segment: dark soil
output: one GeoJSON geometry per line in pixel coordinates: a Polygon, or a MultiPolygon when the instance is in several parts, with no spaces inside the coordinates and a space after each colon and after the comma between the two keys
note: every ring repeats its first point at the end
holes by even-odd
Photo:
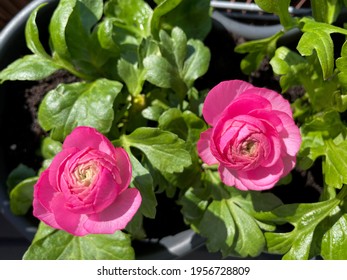
{"type": "Polygon", "coordinates": [[[55,88],[60,84],[64,83],[66,84],[76,82],[80,80],[66,71],[60,70],[49,77],[40,81],[33,86],[25,90],[25,94],[26,104],[25,108],[29,111],[32,119],[31,129],[38,137],[46,135],[46,134],[42,129],[38,122],[37,117],[38,107],[46,93],[55,88]]]}

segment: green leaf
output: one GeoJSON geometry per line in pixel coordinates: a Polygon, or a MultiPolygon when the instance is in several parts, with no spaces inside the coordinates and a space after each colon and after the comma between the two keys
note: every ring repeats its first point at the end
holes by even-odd
{"type": "Polygon", "coordinates": [[[92,234],[81,237],[74,236],[69,234],[64,231],[51,228],[40,222],[40,225],[33,241],[31,245],[23,257],[26,260],[115,260],[134,259],[134,251],[131,245],[131,241],[129,236],[121,231],[118,231],[111,235],[109,234],[92,234]]]}
{"type": "Polygon", "coordinates": [[[28,81],[36,80],[40,80],[45,78],[49,76],[61,68],[61,67],[56,64],[50,60],[34,54],[35,55],[27,55],[21,58],[16,60],[0,72],[0,83],[9,80],[30,80],[28,81]]]}
{"type": "Polygon", "coordinates": [[[183,30],[177,27],[173,27],[171,34],[171,38],[164,30],[160,30],[159,36],[160,38],[160,50],[162,54],[167,60],[169,63],[177,68],[179,72],[183,70],[183,64],[187,54],[187,39],[186,35],[183,30]]]}
{"type": "Polygon", "coordinates": [[[334,49],[333,42],[329,34],[319,30],[315,30],[314,32],[305,32],[302,36],[297,47],[298,51],[304,56],[310,56],[316,51],[320,64],[322,68],[323,74],[324,79],[328,79],[333,73],[334,66],[334,62],[333,49],[334,49]]]}
{"type": "Polygon", "coordinates": [[[123,59],[118,60],[117,69],[119,75],[125,83],[129,92],[134,96],[138,95],[141,93],[144,81],[145,81],[145,71],[143,68],[139,70],[137,63],[133,64],[123,59]]]}
{"type": "Polygon", "coordinates": [[[201,174],[201,167],[198,155],[196,149],[196,144],[200,137],[200,133],[206,129],[206,125],[204,121],[191,112],[189,111],[182,112],[175,108],[171,108],[163,113],[158,120],[158,127],[165,131],[169,131],[175,134],[185,141],[186,150],[190,153],[192,160],[192,164],[181,173],[167,174],[162,172],[163,177],[173,186],[182,189],[190,187],[199,183],[199,178],[201,174]]]}
{"type": "Polygon", "coordinates": [[[164,16],[179,5],[183,0],[164,0],[159,3],[156,3],[159,5],[154,9],[151,21],[151,33],[154,38],[158,38],[159,36],[159,31],[162,29],[161,24],[162,17],[164,16]]]}
{"type": "Polygon", "coordinates": [[[102,48],[103,48],[111,52],[116,56],[119,56],[120,50],[120,43],[123,41],[119,40],[119,41],[115,39],[115,24],[114,26],[115,19],[105,18],[98,26],[97,30],[98,40],[102,48]]]}
{"type": "Polygon", "coordinates": [[[119,25],[128,30],[141,37],[145,38],[150,35],[150,20],[152,16],[153,11],[149,5],[145,1],[141,0],[111,0],[106,3],[105,8],[105,16],[112,18],[116,18],[119,23],[119,25]]]}
{"type": "Polygon", "coordinates": [[[31,168],[23,164],[19,164],[9,175],[6,182],[8,189],[9,193],[13,188],[24,180],[28,178],[33,177],[36,175],[36,172],[31,168]]]}
{"type": "Polygon", "coordinates": [[[110,130],[114,117],[113,104],[123,85],[118,82],[104,79],[100,79],[90,83],[75,83],[66,85],[62,84],[55,89],[47,93],[40,106],[38,114],[39,121],[42,127],[47,131],[52,130],[51,138],[55,140],[62,141],[76,126],[90,126],[96,128],[102,133],[106,133],[110,130]]]}
{"type": "Polygon", "coordinates": [[[176,26],[180,27],[187,35],[188,38],[193,38],[203,40],[211,29],[210,4],[210,0],[167,0],[161,2],[154,10],[151,26],[152,30],[152,35],[156,38],[158,30],[163,29],[169,31],[176,26]]]}
{"type": "Polygon", "coordinates": [[[194,189],[190,188],[185,192],[183,197],[179,200],[179,204],[183,207],[181,211],[183,215],[185,220],[195,231],[199,233],[199,227],[200,223],[209,204],[210,203],[206,200],[202,199],[194,193],[194,189]]]}
{"type": "Polygon", "coordinates": [[[189,152],[184,149],[185,142],[177,137],[175,134],[155,128],[149,128],[143,127],[137,129],[129,135],[124,135],[121,139],[123,146],[136,148],[142,151],[146,156],[150,162],[157,170],[170,173],[181,172],[191,164],[191,158],[189,152]]]}
{"type": "Polygon", "coordinates": [[[151,218],[155,218],[157,202],[154,190],[153,180],[151,175],[148,170],[144,168],[140,162],[133,156],[131,152],[128,151],[132,167],[133,173],[132,171],[133,182],[134,186],[140,191],[142,199],[142,203],[139,211],[145,216],[151,218]]]}
{"type": "Polygon", "coordinates": [[[342,121],[339,113],[333,110],[328,110],[330,111],[321,112],[315,115],[313,115],[311,120],[306,122],[301,128],[303,134],[308,135],[312,132],[320,132],[325,139],[333,139],[340,134],[346,134],[346,127],[342,121]]]}
{"type": "Polygon", "coordinates": [[[158,121],[160,117],[165,110],[164,108],[158,105],[151,105],[153,106],[149,106],[143,110],[142,109],[142,113],[141,111],[143,117],[149,120],[158,121]]]}
{"type": "Polygon", "coordinates": [[[219,176],[216,172],[207,171],[203,179],[204,187],[194,188],[189,189],[180,200],[182,207],[182,212],[186,221],[191,224],[191,227],[207,239],[206,244],[208,249],[212,252],[221,251],[223,256],[234,255],[243,257],[250,256],[256,256],[261,253],[265,245],[265,240],[262,229],[269,230],[273,230],[274,226],[262,222],[256,218],[256,213],[271,210],[281,205],[281,201],[273,195],[254,192],[243,192],[236,189],[224,186],[221,182],[219,176]]]}
{"type": "MultiPolygon", "coordinates": [[[[341,121],[339,113],[335,111],[327,111],[315,115],[313,119],[305,124],[301,128],[303,142],[301,146],[299,157],[299,165],[302,165],[300,158],[305,158],[306,157],[310,159],[312,164],[319,156],[324,156],[323,165],[323,170],[325,183],[330,186],[337,188],[341,188],[343,184],[347,183],[347,178],[345,174],[345,171],[347,167],[347,154],[345,150],[347,146],[347,142],[345,139],[346,131],[346,127],[341,121]]],[[[307,160],[303,160],[304,164],[307,164],[307,160]]],[[[308,164],[308,166],[304,168],[311,167],[308,164]]]]}
{"type": "Polygon", "coordinates": [[[196,153],[196,144],[200,137],[201,132],[206,131],[206,125],[204,121],[193,113],[189,111],[185,111],[182,113],[179,109],[171,108],[163,113],[160,117],[158,121],[158,125],[161,129],[172,132],[179,136],[182,139],[186,141],[187,147],[191,154],[196,153]]]}
{"type": "Polygon", "coordinates": [[[324,79],[327,79],[332,76],[334,68],[334,44],[330,36],[331,33],[339,33],[347,35],[347,30],[345,29],[328,24],[315,22],[314,20],[308,18],[304,18],[300,21],[303,25],[302,30],[304,33],[301,38],[298,44],[297,48],[301,55],[306,56],[311,56],[314,52],[316,53],[322,69],[324,79]]]}
{"type": "Polygon", "coordinates": [[[335,21],[338,16],[340,12],[342,7],[342,3],[341,0],[311,0],[311,4],[312,12],[313,16],[316,21],[323,22],[330,24],[331,24],[335,21]]]}
{"type": "Polygon", "coordinates": [[[209,65],[211,55],[209,50],[201,41],[190,39],[188,42],[188,49],[190,52],[187,58],[184,63],[183,72],[182,76],[184,80],[188,87],[192,87],[196,79],[202,76],[207,72],[209,65]]]}
{"type": "Polygon", "coordinates": [[[159,87],[173,89],[179,98],[183,100],[194,83],[196,79],[205,74],[208,68],[210,59],[210,53],[208,48],[200,41],[191,39],[187,41],[187,38],[184,32],[180,28],[177,27],[173,28],[170,36],[163,30],[160,31],[160,42],[159,44],[161,56],[153,54],[146,57],[143,62],[146,70],[146,79],[153,84],[159,87]]]}
{"type": "Polygon", "coordinates": [[[34,186],[36,183],[38,179],[38,177],[31,177],[33,178],[28,178],[24,180],[17,185],[11,190],[10,195],[10,207],[12,212],[16,215],[22,215],[26,214],[32,205],[33,197],[34,186]]]}
{"type": "Polygon", "coordinates": [[[54,52],[54,56],[60,59],[68,60],[70,57],[66,41],[65,34],[67,24],[76,4],[77,0],[61,0],[58,5],[53,14],[50,21],[49,30],[52,49],[54,52]]]}
{"type": "Polygon", "coordinates": [[[132,239],[140,240],[146,238],[146,233],[143,227],[143,215],[139,212],[138,211],[127,225],[125,229],[126,231],[126,232],[130,234],[132,239]]]}
{"type": "Polygon", "coordinates": [[[309,80],[312,75],[309,63],[308,64],[307,60],[295,52],[287,48],[282,46],[277,49],[274,55],[270,61],[270,64],[275,74],[281,75],[280,80],[280,84],[284,92],[288,90],[292,86],[303,84],[307,88],[311,86],[307,85],[308,78],[309,80]]]}
{"type": "Polygon", "coordinates": [[[103,9],[103,1],[99,0],[95,1],[83,0],[79,0],[74,7],[67,24],[65,28],[65,39],[68,51],[71,56],[69,60],[79,72],[94,78],[103,77],[112,78],[112,70],[110,74],[108,69],[104,67],[104,66],[110,58],[114,56],[114,54],[103,49],[98,39],[98,35],[97,28],[94,27],[101,18],[103,9]],[[81,42],[85,42],[82,45],[81,42]]]}
{"type": "Polygon", "coordinates": [[[347,176],[346,172],[347,164],[347,141],[343,141],[342,143],[336,144],[332,141],[326,141],[325,161],[323,164],[323,168],[324,178],[327,185],[340,189],[344,185],[342,184],[347,184],[347,176]]]}
{"type": "Polygon", "coordinates": [[[334,216],[331,217],[331,222],[327,231],[324,235],[322,240],[321,249],[321,255],[324,259],[329,260],[346,260],[347,258],[347,215],[346,213],[342,215],[338,213],[338,209],[334,216]]]}
{"type": "Polygon", "coordinates": [[[341,52],[341,57],[336,60],[336,68],[340,71],[338,74],[339,81],[345,89],[346,87],[347,89],[347,43],[345,42],[342,47],[341,52]]]}
{"type": "Polygon", "coordinates": [[[159,87],[166,88],[171,88],[177,93],[178,93],[181,98],[185,95],[188,89],[184,82],[182,80],[179,74],[177,69],[173,66],[163,57],[155,55],[151,55],[146,57],[144,61],[144,66],[146,70],[146,74],[145,76],[148,81],[153,84],[159,87]]]}
{"type": "Polygon", "coordinates": [[[273,13],[278,15],[280,17],[280,21],[283,26],[287,29],[291,28],[294,24],[294,20],[291,16],[288,10],[291,1],[289,0],[284,0],[276,2],[277,1],[269,0],[255,0],[255,2],[260,8],[269,13],[273,13]]]}
{"type": "Polygon", "coordinates": [[[281,31],[268,38],[256,40],[249,41],[241,44],[235,47],[235,52],[245,54],[243,53],[247,53],[247,55],[241,62],[241,70],[246,74],[250,74],[255,71],[260,67],[261,63],[266,56],[271,58],[274,54],[278,40],[284,33],[281,31]]]}
{"type": "Polygon", "coordinates": [[[293,204],[281,206],[269,212],[259,213],[255,216],[261,221],[279,224],[290,223],[295,227],[291,232],[277,233],[267,232],[265,235],[267,242],[268,252],[273,253],[283,254],[285,259],[308,259],[310,255],[311,246],[315,246],[312,243],[314,232],[319,223],[323,221],[340,202],[340,199],[332,199],[327,201],[308,204],[293,204]]]}
{"type": "Polygon", "coordinates": [[[58,141],[56,141],[49,137],[45,137],[47,138],[44,138],[41,144],[41,152],[42,156],[46,159],[51,159],[58,153],[62,150],[62,143],[58,141]]]}
{"type": "Polygon", "coordinates": [[[38,12],[41,8],[47,4],[48,3],[44,3],[35,8],[31,14],[26,24],[25,31],[26,43],[29,49],[35,54],[39,56],[42,56],[49,59],[50,57],[46,52],[40,41],[38,28],[36,24],[36,17],[38,12]]]}

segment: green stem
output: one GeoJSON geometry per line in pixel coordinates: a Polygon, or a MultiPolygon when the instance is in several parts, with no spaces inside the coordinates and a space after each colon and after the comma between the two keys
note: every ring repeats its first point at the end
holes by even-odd
{"type": "Polygon", "coordinates": [[[344,200],[347,195],[347,185],[343,185],[342,189],[341,190],[337,196],[338,199],[342,201],[344,200]]]}

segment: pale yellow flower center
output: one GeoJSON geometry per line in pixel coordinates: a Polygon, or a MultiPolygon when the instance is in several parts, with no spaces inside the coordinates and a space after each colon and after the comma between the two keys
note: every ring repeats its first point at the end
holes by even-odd
{"type": "Polygon", "coordinates": [[[98,169],[96,165],[92,163],[87,163],[89,164],[82,164],[77,166],[74,171],[74,176],[78,184],[86,187],[90,186],[98,172],[98,169]]]}
{"type": "Polygon", "coordinates": [[[241,154],[248,155],[253,155],[255,153],[257,146],[255,141],[249,140],[242,143],[241,148],[241,154]]]}

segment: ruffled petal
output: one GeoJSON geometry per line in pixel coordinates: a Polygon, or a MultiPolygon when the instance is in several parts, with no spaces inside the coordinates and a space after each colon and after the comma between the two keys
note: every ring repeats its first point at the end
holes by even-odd
{"type": "Polygon", "coordinates": [[[114,147],[108,139],[103,135],[95,129],[91,127],[79,126],[74,129],[66,138],[63,144],[63,149],[74,147],[82,150],[89,147],[94,149],[99,150],[107,154],[112,155],[114,152],[114,147]]]}
{"type": "Polygon", "coordinates": [[[121,192],[126,189],[127,189],[130,184],[132,176],[132,166],[131,166],[129,157],[125,150],[121,148],[115,148],[115,158],[117,169],[118,167],[119,176],[121,180],[118,186],[120,192],[121,192]]]}
{"type": "Polygon", "coordinates": [[[299,129],[290,116],[281,112],[276,112],[277,116],[281,119],[284,125],[284,126],[283,130],[279,133],[281,138],[283,139],[284,145],[285,145],[287,154],[291,156],[296,156],[300,148],[302,141],[301,135],[299,129]]]}
{"type": "Polygon", "coordinates": [[[52,211],[55,216],[56,221],[59,227],[58,228],[62,229],[67,232],[73,235],[78,236],[83,236],[89,233],[83,226],[87,218],[86,215],[77,214],[70,211],[65,207],[65,199],[63,193],[53,198],[51,205],[52,211]]]}
{"type": "Polygon", "coordinates": [[[242,184],[247,187],[248,190],[252,190],[259,191],[266,190],[271,188],[283,177],[284,167],[281,159],[272,166],[270,167],[264,167],[260,166],[254,170],[242,172],[238,172],[238,177],[242,184]]]}
{"type": "Polygon", "coordinates": [[[73,147],[65,149],[64,149],[55,156],[48,169],[49,169],[49,181],[51,186],[57,191],[61,191],[60,183],[61,179],[59,175],[60,174],[62,173],[65,167],[66,162],[68,161],[71,156],[78,152],[78,149],[77,149],[73,147]]]}
{"type": "Polygon", "coordinates": [[[50,203],[56,195],[58,195],[52,187],[49,182],[48,170],[45,170],[41,175],[38,181],[34,186],[33,205],[33,215],[37,218],[45,222],[46,224],[55,228],[60,228],[57,223],[50,207],[50,203]]]}
{"type": "Polygon", "coordinates": [[[209,125],[214,125],[216,120],[218,120],[220,115],[224,110],[234,99],[247,89],[254,87],[251,84],[240,80],[233,80],[229,81],[225,81],[220,83],[216,86],[210,90],[204,102],[203,110],[203,114],[204,118],[209,125]]]}
{"type": "Polygon", "coordinates": [[[108,208],[101,212],[91,215],[89,215],[88,219],[84,224],[84,228],[90,233],[96,233],[111,234],[118,230],[123,230],[136,213],[141,204],[142,200],[140,193],[137,189],[131,188],[126,190],[120,195],[117,198],[108,208]]]}
{"type": "Polygon", "coordinates": [[[43,171],[39,179],[35,185],[34,188],[34,201],[39,201],[42,205],[47,211],[51,211],[50,203],[54,197],[58,192],[52,186],[50,183],[49,176],[49,170],[47,169],[43,171]]]}
{"type": "Polygon", "coordinates": [[[212,135],[212,130],[211,128],[205,131],[200,134],[200,138],[198,142],[197,143],[197,147],[198,153],[200,157],[206,164],[211,165],[216,164],[219,162],[218,161],[213,155],[210,148],[210,143],[212,135]]]}
{"type": "Polygon", "coordinates": [[[255,87],[252,89],[248,89],[250,90],[245,91],[245,93],[250,93],[262,96],[263,97],[270,101],[272,105],[272,110],[277,110],[286,113],[287,115],[292,116],[292,112],[289,101],[285,99],[278,93],[272,90],[265,88],[261,88],[255,87]]]}
{"type": "Polygon", "coordinates": [[[230,169],[224,166],[220,166],[218,170],[221,177],[221,179],[224,184],[228,186],[233,186],[243,191],[247,191],[248,190],[238,179],[237,171],[232,169],[230,169]]]}

